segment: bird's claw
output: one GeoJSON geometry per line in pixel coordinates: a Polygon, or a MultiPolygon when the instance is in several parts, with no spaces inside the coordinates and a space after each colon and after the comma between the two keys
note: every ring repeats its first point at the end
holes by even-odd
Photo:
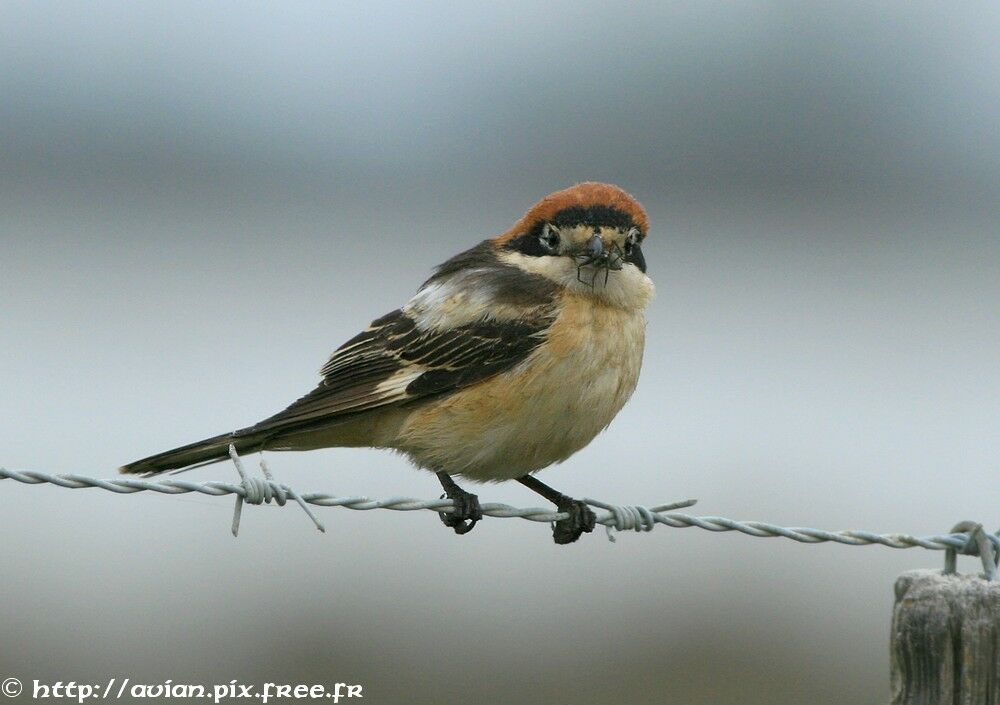
{"type": "Polygon", "coordinates": [[[575,542],[583,533],[589,533],[594,530],[596,523],[596,515],[584,501],[567,498],[557,504],[558,510],[570,514],[567,518],[556,521],[553,526],[553,536],[556,544],[567,544],[575,542]]]}
{"type": "Polygon", "coordinates": [[[446,489],[446,494],[441,496],[452,500],[454,507],[453,512],[439,512],[439,517],[444,524],[453,529],[456,534],[462,535],[467,533],[473,529],[478,521],[482,519],[483,515],[477,495],[464,491],[456,485],[446,489]]]}

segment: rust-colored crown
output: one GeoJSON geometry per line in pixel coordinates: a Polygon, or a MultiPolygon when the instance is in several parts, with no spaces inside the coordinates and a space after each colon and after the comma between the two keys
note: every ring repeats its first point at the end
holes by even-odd
{"type": "Polygon", "coordinates": [[[541,223],[558,221],[560,214],[569,213],[608,211],[617,211],[639,228],[643,236],[647,235],[649,224],[646,212],[637,200],[618,186],[596,182],[585,182],[547,195],[537,203],[505,233],[496,239],[501,243],[530,231],[541,223]]]}

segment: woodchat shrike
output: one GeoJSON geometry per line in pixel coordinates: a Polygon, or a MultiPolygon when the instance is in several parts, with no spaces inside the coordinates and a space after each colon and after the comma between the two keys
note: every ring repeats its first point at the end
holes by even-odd
{"type": "Polygon", "coordinates": [[[550,194],[537,203],[505,233],[446,260],[403,307],[380,318],[335,351],[321,370],[322,380],[317,387],[284,410],[252,426],[170,450],[123,466],[122,472],[153,474],[226,459],[230,443],[241,453],[344,447],[390,448],[407,456],[416,466],[436,473],[456,512],[440,516],[459,535],[470,531],[482,516],[477,497],[459,488],[453,475],[483,482],[515,479],[545,497],[570,516],[554,525],[555,542],[570,543],[594,528],[595,514],[581,501],[572,499],[538,481],[532,473],[569,458],[608,426],[635,390],[643,357],[646,325],[644,311],[654,294],[642,250],[649,228],[646,212],[632,196],[614,185],[590,182],[550,194]]]}

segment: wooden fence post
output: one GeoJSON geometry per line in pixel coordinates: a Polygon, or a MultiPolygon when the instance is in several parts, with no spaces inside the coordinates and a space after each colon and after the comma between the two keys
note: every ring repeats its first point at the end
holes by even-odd
{"type": "MultiPolygon", "coordinates": [[[[1000,705],[1000,582],[987,580],[983,575],[960,575],[931,570],[915,570],[903,574],[896,581],[891,637],[891,679],[892,705],[1000,705]]],[[[954,555],[949,557],[950,568],[954,565],[954,555]]]]}

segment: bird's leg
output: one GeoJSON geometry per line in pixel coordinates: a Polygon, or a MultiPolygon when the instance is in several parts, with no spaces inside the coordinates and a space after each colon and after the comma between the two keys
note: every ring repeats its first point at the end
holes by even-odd
{"type": "Polygon", "coordinates": [[[566,544],[574,542],[585,532],[592,532],[596,523],[596,515],[583,501],[570,498],[529,475],[517,479],[520,483],[544,497],[555,504],[560,512],[567,512],[570,517],[556,521],[553,531],[555,543],[560,544],[566,544]]]}
{"type": "Polygon", "coordinates": [[[465,534],[472,530],[477,523],[483,517],[477,495],[469,493],[458,486],[447,472],[440,471],[436,473],[445,492],[444,496],[452,500],[454,504],[453,512],[439,512],[439,516],[444,524],[454,530],[456,534],[465,534]]]}

